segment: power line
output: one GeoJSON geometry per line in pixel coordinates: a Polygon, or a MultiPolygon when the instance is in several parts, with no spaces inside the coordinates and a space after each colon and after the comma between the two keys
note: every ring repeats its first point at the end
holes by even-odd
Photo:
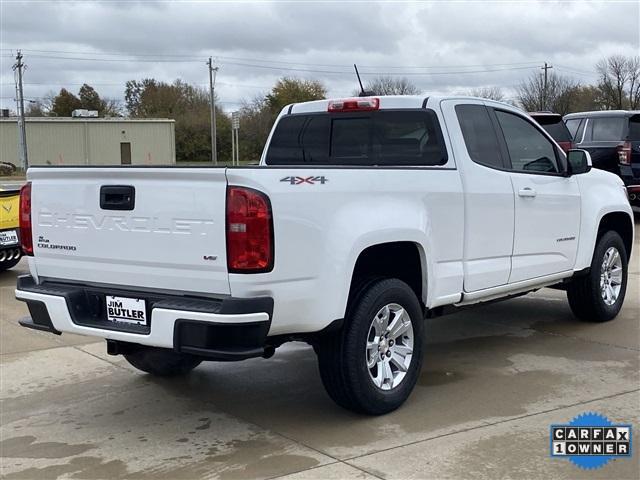
{"type": "MultiPolygon", "coordinates": [[[[486,68],[479,70],[440,71],[422,72],[380,72],[382,71],[362,72],[368,75],[393,75],[416,76],[488,73],[501,71],[531,69],[536,67],[532,64],[518,64],[494,64],[497,66],[503,65],[505,68],[486,68]],[[518,66],[507,66],[509,65],[520,65],[518,66]]],[[[106,58],[84,57],[70,57],[66,56],[31,54],[31,57],[55,60],[88,61],[101,62],[115,62],[136,63],[140,62],[153,63],[198,63],[202,60],[196,60],[194,56],[193,60],[184,59],[155,59],[133,58],[106,58]]],[[[351,75],[350,67],[341,65],[335,67],[344,68],[346,70],[322,70],[307,68],[298,68],[250,63],[240,62],[226,60],[218,63],[225,65],[232,65],[245,67],[275,70],[330,74],[351,75]]],[[[424,69],[431,68],[475,68],[475,66],[461,66],[393,66],[389,67],[375,66],[371,66],[366,68],[402,68],[415,69],[420,68],[424,69]]],[[[304,65],[306,64],[292,62],[286,62],[287,64],[296,65],[304,65]]],[[[266,63],[269,61],[259,60],[253,60],[266,63]]],[[[477,64],[478,68],[486,65],[477,64]]],[[[314,66],[318,64],[308,64],[306,65],[314,66]]],[[[218,59],[224,58],[222,57],[215,57],[218,59]]]]}
{"type": "Polygon", "coordinates": [[[578,70],[560,65],[556,64],[556,68],[557,68],[562,71],[563,71],[577,75],[589,77],[599,77],[599,75],[595,72],[591,72],[591,73],[584,71],[578,70]]]}
{"type": "MultiPolygon", "coordinates": [[[[120,52],[85,52],[62,50],[51,50],[23,49],[24,52],[48,53],[62,54],[127,57],[126,61],[138,61],[142,58],[146,57],[165,58],[179,58],[181,63],[186,59],[191,59],[195,61],[201,61],[202,56],[178,54],[148,54],[136,53],[128,54],[120,52]]],[[[428,66],[420,65],[410,66],[388,65],[362,65],[361,68],[401,68],[418,69],[441,68],[461,68],[484,67],[538,65],[541,61],[528,61],[526,62],[496,63],[492,64],[466,64],[450,65],[428,66]]],[[[253,62],[292,65],[323,67],[334,67],[351,69],[351,65],[343,64],[333,64],[311,63],[266,59],[262,58],[258,59],[254,58],[226,56],[207,53],[215,59],[233,60],[245,62],[253,62]]],[[[109,61],[110,59],[96,59],[109,61]]]]}

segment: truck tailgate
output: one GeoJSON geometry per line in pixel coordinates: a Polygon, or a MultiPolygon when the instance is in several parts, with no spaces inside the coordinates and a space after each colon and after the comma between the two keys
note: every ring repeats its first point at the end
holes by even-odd
{"type": "Polygon", "coordinates": [[[32,183],[32,216],[35,272],[38,276],[91,283],[198,293],[229,294],[225,246],[225,222],[226,180],[224,168],[53,168],[30,168],[28,178],[32,183]],[[121,198],[123,191],[133,193],[132,205],[126,202],[126,196],[121,198]],[[117,206],[122,198],[126,203],[117,206]]]}

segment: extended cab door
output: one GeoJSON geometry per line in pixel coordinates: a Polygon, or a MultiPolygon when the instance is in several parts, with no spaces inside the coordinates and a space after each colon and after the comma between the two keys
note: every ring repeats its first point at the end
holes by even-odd
{"type": "Polygon", "coordinates": [[[573,269],[577,250],[580,221],[580,194],[577,182],[574,177],[567,177],[563,174],[566,160],[560,150],[550,138],[527,117],[516,112],[493,108],[500,139],[509,161],[509,170],[515,198],[515,228],[510,283],[561,272],[573,269]]]}
{"type": "Polygon", "coordinates": [[[488,110],[481,101],[468,100],[462,101],[449,100],[441,102],[451,139],[458,139],[452,142],[463,185],[465,213],[463,266],[464,270],[464,292],[470,292],[507,284],[509,279],[513,244],[514,220],[514,198],[510,175],[506,168],[504,155],[499,146],[498,138],[488,110]]]}

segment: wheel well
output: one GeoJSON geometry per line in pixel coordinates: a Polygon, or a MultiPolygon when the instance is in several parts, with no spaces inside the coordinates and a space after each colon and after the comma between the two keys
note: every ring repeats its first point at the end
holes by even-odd
{"type": "Polygon", "coordinates": [[[408,284],[415,293],[420,303],[423,304],[422,294],[423,284],[422,264],[419,249],[414,242],[393,242],[375,245],[367,248],[360,253],[355,265],[350,287],[349,300],[356,293],[362,282],[374,277],[397,278],[408,284]]]}
{"type": "Polygon", "coordinates": [[[626,213],[620,212],[608,213],[601,219],[598,231],[597,240],[608,231],[615,231],[620,235],[623,241],[627,255],[630,259],[633,242],[633,232],[632,221],[626,213]]]}

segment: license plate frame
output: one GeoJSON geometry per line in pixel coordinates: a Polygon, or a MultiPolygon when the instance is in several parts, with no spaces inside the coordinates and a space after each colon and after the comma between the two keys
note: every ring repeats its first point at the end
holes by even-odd
{"type": "Polygon", "coordinates": [[[116,325],[120,324],[146,326],[146,328],[149,324],[146,299],[142,298],[129,297],[116,295],[105,295],[105,308],[106,320],[110,323],[116,325]]]}
{"type": "Polygon", "coordinates": [[[4,247],[7,246],[13,246],[18,245],[19,241],[18,232],[14,229],[6,230],[0,231],[0,246],[4,247]]]}

